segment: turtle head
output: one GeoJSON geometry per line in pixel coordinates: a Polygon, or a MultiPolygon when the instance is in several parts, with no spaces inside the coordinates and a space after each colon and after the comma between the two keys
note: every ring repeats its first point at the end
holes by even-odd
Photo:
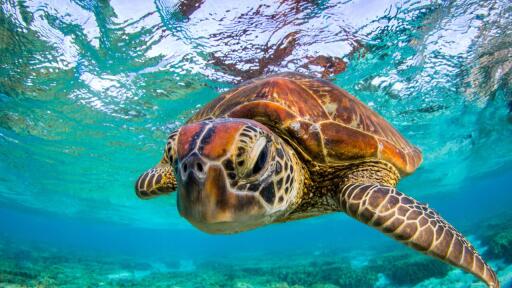
{"type": "Polygon", "coordinates": [[[182,127],[176,137],[176,155],[172,164],[175,169],[178,189],[178,208],[181,215],[198,228],[209,233],[233,233],[251,229],[270,223],[283,216],[292,209],[301,184],[298,168],[293,166],[298,164],[297,157],[291,148],[265,126],[253,120],[225,118],[194,123],[182,127]]]}

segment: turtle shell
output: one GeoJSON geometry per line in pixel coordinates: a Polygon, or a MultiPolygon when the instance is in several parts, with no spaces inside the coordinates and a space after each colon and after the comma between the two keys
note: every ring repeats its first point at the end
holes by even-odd
{"type": "Polygon", "coordinates": [[[422,161],[421,151],[404,139],[402,135],[383,118],[352,95],[327,81],[296,73],[281,73],[248,81],[216,98],[192,117],[187,123],[208,119],[224,117],[253,119],[267,126],[290,143],[308,160],[324,164],[336,164],[364,160],[378,159],[391,163],[403,176],[412,173],[422,161]]]}

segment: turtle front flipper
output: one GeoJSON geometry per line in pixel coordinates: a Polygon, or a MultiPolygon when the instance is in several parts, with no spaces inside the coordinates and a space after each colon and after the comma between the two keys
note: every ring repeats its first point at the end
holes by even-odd
{"type": "Polygon", "coordinates": [[[154,167],[150,169],[141,175],[136,182],[135,187],[136,194],[139,198],[143,199],[147,199],[162,195],[170,193],[176,190],[177,185],[175,176],[172,169],[168,163],[159,163],[154,167]]]}
{"type": "Polygon", "coordinates": [[[341,188],[338,201],[341,209],[349,215],[366,224],[376,228],[397,240],[415,249],[449,263],[473,274],[484,281],[490,287],[499,288],[499,282],[494,271],[483,261],[481,257],[473,247],[455,228],[442,218],[436,211],[391,187],[371,184],[349,184],[341,188]]]}
{"type": "Polygon", "coordinates": [[[173,170],[171,166],[176,154],[176,140],[178,132],[178,131],[171,133],[168,139],[164,152],[164,154],[161,160],[157,165],[143,173],[137,180],[135,184],[135,191],[137,196],[142,199],[147,199],[166,194],[168,194],[176,190],[177,186],[176,178],[173,170]]]}

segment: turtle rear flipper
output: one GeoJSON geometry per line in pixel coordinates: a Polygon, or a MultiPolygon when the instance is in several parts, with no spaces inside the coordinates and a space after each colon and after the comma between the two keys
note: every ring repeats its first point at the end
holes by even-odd
{"type": "Polygon", "coordinates": [[[499,282],[494,271],[484,262],[479,254],[473,247],[455,228],[442,218],[436,211],[406,195],[402,194],[393,187],[370,184],[348,184],[341,189],[339,197],[340,208],[349,215],[366,224],[376,228],[397,240],[415,249],[449,263],[471,273],[486,282],[489,287],[499,288],[499,282]]]}

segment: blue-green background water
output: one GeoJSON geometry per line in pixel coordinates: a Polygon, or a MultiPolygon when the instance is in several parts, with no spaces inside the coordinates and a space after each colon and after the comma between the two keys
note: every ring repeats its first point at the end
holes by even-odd
{"type": "Polygon", "coordinates": [[[175,195],[144,202],[136,198],[132,186],[138,175],[160,159],[167,135],[207,102],[248,77],[282,71],[297,71],[320,76],[324,68],[310,59],[321,56],[344,60],[347,69],[329,78],[380,113],[424,152],[424,162],[416,173],[402,181],[398,188],[435,208],[473,241],[496,268],[504,284],[512,278],[511,255],[500,253],[512,247],[512,218],[510,214],[512,167],[512,5],[506,1],[222,1],[1,1],[0,11],[0,285],[80,286],[245,287],[375,287],[482,287],[472,276],[418,256],[390,239],[340,214],[266,227],[238,235],[210,236],[195,230],[177,214],[175,195]],[[411,262],[393,261],[403,274],[386,273],[379,261],[402,255],[411,262]],[[371,273],[379,276],[368,280],[356,278],[371,273]]]}

